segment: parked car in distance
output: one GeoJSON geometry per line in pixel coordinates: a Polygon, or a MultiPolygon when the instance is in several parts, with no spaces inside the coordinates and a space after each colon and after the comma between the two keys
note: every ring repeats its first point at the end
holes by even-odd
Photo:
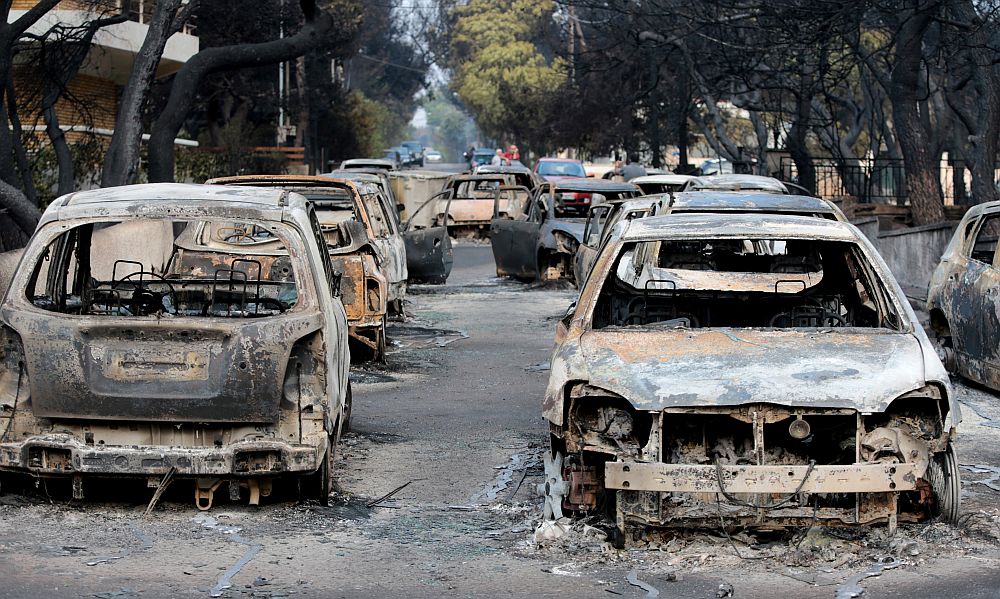
{"type": "MultiPolygon", "coordinates": [[[[545,183],[535,188],[519,213],[509,214],[506,218],[501,212],[501,195],[496,197],[489,235],[498,276],[508,276],[524,280],[538,280],[547,281],[561,279],[573,281],[573,260],[582,236],[585,220],[579,210],[566,204],[563,198],[568,195],[583,193],[591,194],[599,202],[610,202],[620,199],[640,196],[640,189],[628,183],[619,183],[596,179],[578,178],[562,180],[557,183],[545,183]]],[[[522,187],[514,189],[528,190],[522,187]]],[[[501,188],[505,191],[513,188],[501,188]]]]}
{"type": "Polygon", "coordinates": [[[630,182],[636,185],[642,190],[645,195],[650,195],[664,193],[670,193],[682,191],[689,182],[696,178],[689,175],[663,174],[665,175],[647,175],[634,178],[630,182]]]}
{"type": "Polygon", "coordinates": [[[566,509],[587,515],[608,508],[619,526],[759,526],[862,525],[922,520],[938,515],[952,523],[958,518],[961,484],[953,440],[961,415],[946,373],[907,300],[872,244],[851,224],[812,217],[764,214],[671,214],[620,222],[611,234],[575,304],[559,323],[542,413],[550,425],[551,454],[545,458],[547,518],[560,517],[566,509]]]}
{"type": "Polygon", "coordinates": [[[171,471],[175,486],[189,480],[199,509],[211,508],[215,489],[228,482],[228,497],[249,488],[251,504],[291,477],[304,477],[307,493],[326,502],[331,490],[335,447],[350,418],[349,357],[346,314],[339,296],[339,284],[314,210],[303,196],[283,190],[174,184],[155,184],[107,188],[61,196],[49,205],[24,253],[2,305],[0,377],[11,382],[0,393],[0,412],[6,420],[0,468],[63,483],[79,499],[98,478],[161,478],[171,471]]]}
{"type": "Polygon", "coordinates": [[[496,150],[492,148],[476,148],[472,157],[472,161],[476,166],[489,165],[494,158],[496,150]]]}
{"type": "Polygon", "coordinates": [[[556,181],[566,178],[587,178],[588,176],[583,164],[578,160],[571,159],[551,158],[540,158],[534,165],[533,172],[547,181],[556,181]]]}
{"type": "MultiPolygon", "coordinates": [[[[391,170],[396,170],[402,166],[402,157],[398,150],[393,148],[383,150],[382,160],[383,160],[391,164],[391,170]]],[[[341,168],[350,168],[350,166],[345,166],[342,162],[341,168]]]]}
{"type": "Polygon", "coordinates": [[[424,149],[422,144],[417,141],[410,140],[401,142],[400,147],[404,148],[408,151],[409,157],[406,162],[408,165],[421,167],[424,166],[424,149]]]}
{"type": "Polygon", "coordinates": [[[1000,259],[997,252],[998,240],[1000,236],[1000,202],[988,202],[970,207],[959,223],[931,278],[927,298],[927,307],[939,354],[949,371],[1000,391],[1000,311],[997,299],[997,291],[1000,287],[1000,259]]]}
{"type": "Polygon", "coordinates": [[[442,154],[438,151],[431,148],[427,148],[424,153],[424,163],[439,163],[443,162],[444,158],[442,154]]]}
{"type": "Polygon", "coordinates": [[[208,180],[208,184],[217,185],[271,187],[298,193],[311,202],[322,230],[335,270],[341,274],[340,293],[347,315],[353,357],[358,361],[369,360],[384,361],[386,348],[386,329],[388,294],[388,277],[383,268],[382,254],[374,241],[378,236],[378,223],[370,205],[362,201],[360,196],[325,177],[285,175],[242,175],[208,180]]]}

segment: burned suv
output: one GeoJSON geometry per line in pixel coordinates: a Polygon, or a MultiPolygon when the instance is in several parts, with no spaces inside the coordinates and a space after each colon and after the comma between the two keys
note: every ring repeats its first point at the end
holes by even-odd
{"type": "Polygon", "coordinates": [[[279,190],[168,184],[156,184],[81,192],[59,198],[49,206],[25,252],[0,308],[2,351],[0,363],[0,469],[71,482],[73,497],[83,497],[87,481],[102,477],[146,477],[150,482],[193,479],[196,505],[207,510],[219,485],[229,482],[229,497],[248,496],[251,504],[270,493],[273,483],[294,476],[324,502],[330,491],[334,449],[350,413],[346,315],[338,294],[339,287],[315,212],[303,196],[279,190]]]}
{"type": "Polygon", "coordinates": [[[577,302],[560,323],[542,412],[550,424],[552,452],[546,464],[547,516],[609,509],[621,529],[631,525],[852,525],[919,520],[936,514],[953,521],[958,514],[960,482],[953,441],[960,414],[945,371],[896,282],[870,243],[850,224],[801,216],[752,214],[677,214],[624,221],[612,231],[577,302]]]}

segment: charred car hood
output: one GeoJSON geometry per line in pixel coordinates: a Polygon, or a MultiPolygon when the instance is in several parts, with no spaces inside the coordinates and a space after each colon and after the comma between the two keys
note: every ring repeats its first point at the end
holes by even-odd
{"type": "Polygon", "coordinates": [[[580,339],[589,384],[620,394],[638,409],[655,411],[669,407],[728,406],[759,402],[793,406],[850,408],[865,412],[882,412],[894,398],[925,385],[922,353],[918,340],[910,334],[844,328],[835,332],[734,329],[668,330],[619,330],[611,331],[587,331],[580,339]]]}

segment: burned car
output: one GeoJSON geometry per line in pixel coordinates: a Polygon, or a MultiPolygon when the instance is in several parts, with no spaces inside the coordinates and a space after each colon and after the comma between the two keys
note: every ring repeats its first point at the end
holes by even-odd
{"type": "Polygon", "coordinates": [[[715,175],[695,177],[687,182],[682,191],[754,191],[766,193],[788,194],[789,190],[785,183],[772,177],[746,174],[717,174],[715,175]]]}
{"type": "Polygon", "coordinates": [[[193,481],[196,506],[208,510],[216,490],[228,481],[228,496],[258,502],[279,481],[296,476],[308,491],[326,501],[330,491],[334,449],[351,416],[346,315],[339,297],[339,287],[315,211],[304,197],[283,190],[167,184],[102,189],[65,195],[48,205],[0,307],[3,341],[0,408],[0,470],[23,472],[42,480],[70,484],[74,498],[83,498],[88,482],[101,477],[144,477],[154,486],[185,479],[193,481]]]}
{"type": "MultiPolygon", "coordinates": [[[[273,187],[299,193],[311,201],[321,225],[334,268],[341,275],[340,296],[347,313],[353,360],[385,360],[388,281],[382,267],[379,253],[372,241],[377,236],[369,206],[360,200],[360,195],[348,193],[342,186],[331,185],[329,179],[309,176],[277,175],[250,175],[211,179],[208,184],[273,187]]],[[[279,244],[278,239],[258,240],[258,246],[263,248],[279,244]]]]}
{"type": "Polygon", "coordinates": [[[660,175],[646,175],[633,178],[630,182],[640,188],[645,195],[652,195],[664,193],[673,193],[681,191],[686,187],[689,182],[697,177],[689,175],[667,174],[660,175]]]}
{"type": "Polygon", "coordinates": [[[732,214],[737,213],[790,214],[848,222],[842,211],[829,201],[811,196],[783,195],[757,192],[708,191],[652,195],[632,200],[619,201],[592,206],[586,224],[582,242],[578,249],[574,263],[575,275],[578,282],[584,280],[589,273],[600,247],[607,239],[616,224],[625,218],[629,220],[663,212],[672,214],[693,213],[732,214]]]}
{"type": "Polygon", "coordinates": [[[971,207],[959,223],[930,280],[927,303],[931,326],[936,338],[939,354],[948,370],[994,389],[1000,389],[1000,346],[997,342],[997,334],[1000,329],[1000,312],[997,300],[997,290],[1000,286],[1000,259],[997,255],[998,238],[1000,234],[1000,202],[988,202],[971,207]]]}
{"type": "Polygon", "coordinates": [[[513,178],[510,184],[526,187],[530,190],[546,181],[543,178],[538,176],[525,166],[521,165],[497,165],[487,164],[476,167],[473,174],[480,175],[500,174],[507,175],[513,178]]]}
{"type": "Polygon", "coordinates": [[[800,216],[749,214],[675,214],[621,222],[607,241],[578,300],[559,324],[542,413],[550,425],[552,450],[546,464],[546,515],[610,511],[621,530],[634,526],[743,526],[854,525],[921,520],[936,514],[952,522],[958,516],[960,481],[953,441],[960,413],[943,366],[900,289],[872,245],[851,224],[800,216]]]}
{"type": "Polygon", "coordinates": [[[441,190],[448,193],[448,204],[438,203],[439,209],[434,218],[434,225],[446,225],[451,236],[484,236],[492,220],[494,199],[500,187],[510,187],[503,192],[498,211],[502,218],[509,218],[514,214],[522,212],[522,207],[529,194],[527,190],[517,189],[518,182],[514,176],[503,174],[481,174],[473,175],[464,174],[448,177],[441,190]]]}
{"type": "Polygon", "coordinates": [[[375,168],[352,168],[332,171],[321,176],[346,180],[358,183],[369,183],[377,185],[389,203],[389,205],[394,207],[397,226],[400,224],[399,215],[405,209],[402,201],[396,198],[390,182],[389,171],[375,168]]]}
{"type": "Polygon", "coordinates": [[[582,238],[585,221],[577,206],[582,202],[581,195],[586,195],[586,202],[602,203],[637,197],[642,193],[631,184],[581,178],[563,180],[553,183],[545,183],[535,188],[519,212],[506,214],[501,211],[501,202],[505,202],[505,194],[516,190],[529,191],[522,187],[507,187],[499,189],[495,197],[492,220],[489,234],[498,276],[508,276],[520,279],[548,281],[562,279],[572,282],[574,257],[582,238]]]}

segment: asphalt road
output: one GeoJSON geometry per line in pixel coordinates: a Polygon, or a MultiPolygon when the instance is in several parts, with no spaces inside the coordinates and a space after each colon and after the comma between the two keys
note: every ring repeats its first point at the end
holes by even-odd
{"type": "Polygon", "coordinates": [[[580,525],[560,540],[539,546],[531,539],[541,505],[536,490],[547,427],[538,414],[555,323],[575,294],[570,290],[546,289],[495,279],[489,245],[458,245],[454,271],[447,287],[413,287],[406,321],[391,325],[388,366],[359,368],[352,374],[355,393],[354,429],[341,444],[337,475],[340,492],[333,507],[297,502],[279,492],[260,508],[228,503],[223,497],[209,513],[197,512],[190,487],[175,487],[151,518],[141,517],[151,490],[127,488],[113,481],[84,502],[47,502],[43,487],[28,495],[0,495],[0,597],[554,597],[654,597],[647,590],[626,581],[630,572],[664,597],[716,598],[720,585],[732,585],[734,597],[850,597],[852,576],[866,597],[1000,597],[1000,493],[991,477],[1000,475],[1000,403],[992,393],[957,384],[966,417],[958,449],[964,469],[966,522],[958,528],[942,524],[905,526],[891,539],[883,529],[845,533],[815,529],[805,536],[737,535],[732,542],[711,531],[684,532],[618,552],[602,542],[599,534],[580,525]],[[874,577],[861,578],[881,565],[891,567],[874,577]]]}

